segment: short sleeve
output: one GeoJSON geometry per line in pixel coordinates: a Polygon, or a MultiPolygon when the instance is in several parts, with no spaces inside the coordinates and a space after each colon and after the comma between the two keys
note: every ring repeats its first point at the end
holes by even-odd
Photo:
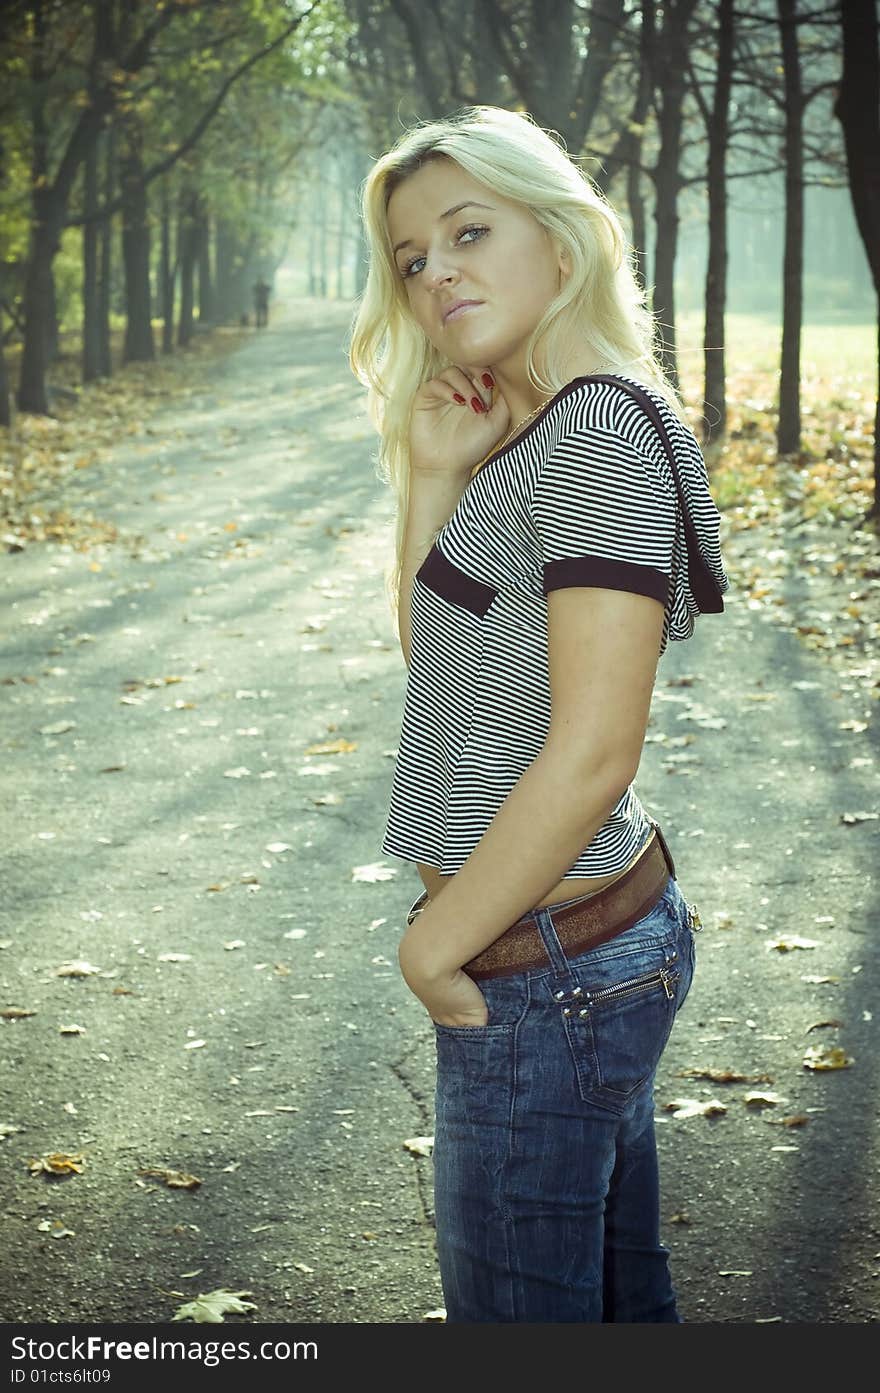
{"type": "Polygon", "coordinates": [[[672,569],[676,517],[675,502],[651,474],[651,467],[630,442],[613,430],[591,426],[579,426],[564,432],[540,470],[533,496],[533,519],[541,547],[544,594],[559,588],[587,586],[627,591],[651,596],[666,605],[672,569]]]}

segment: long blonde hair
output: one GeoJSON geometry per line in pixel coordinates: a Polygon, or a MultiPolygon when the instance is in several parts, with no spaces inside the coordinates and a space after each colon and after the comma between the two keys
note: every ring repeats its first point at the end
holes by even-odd
{"type": "Polygon", "coordinates": [[[351,326],[348,356],[353,373],[368,390],[367,415],[379,434],[378,475],[394,489],[398,502],[394,558],[384,577],[391,610],[397,611],[410,475],[409,433],[413,399],[421,384],[453,365],[432,344],[411,313],[404,284],[394,260],[387,223],[387,204],[396,187],[429,160],[447,156],[490,190],[525,206],[568,254],[570,273],[534,328],[527,345],[527,369],[531,383],[542,393],[555,394],[568,383],[563,366],[574,342],[593,352],[601,362],[655,388],[683,419],[683,406],[663,373],[655,352],[656,326],[632,267],[632,253],[619,217],[589,176],[554,138],[527,115],[491,106],[474,106],[439,121],[416,123],[375,163],[360,189],[362,217],[369,250],[368,277],[351,326]],[[540,345],[546,376],[538,368],[534,358],[540,345]]]}

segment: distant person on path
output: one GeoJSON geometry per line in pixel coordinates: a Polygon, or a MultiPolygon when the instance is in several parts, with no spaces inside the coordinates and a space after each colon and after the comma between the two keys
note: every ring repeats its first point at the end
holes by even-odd
{"type": "Polygon", "coordinates": [[[652,351],[653,324],[634,276],[621,222],[587,174],[528,115],[480,106],[408,131],[373,166],[362,192],[370,271],[351,331],[350,360],[380,433],[380,462],[398,500],[396,555],[388,584],[409,676],[382,852],[415,864],[425,890],[410,909],[398,954],[402,975],[433,1021],[437,1068],[433,1161],[437,1251],[449,1322],[680,1322],[660,1224],[653,1086],[658,1062],[691,983],[699,915],[680,888],[666,839],[635,791],[658,660],[670,640],[688,640],[700,612],[719,612],[727,582],[719,547],[719,519],[698,445],[652,351]]]}
{"type": "Polygon", "coordinates": [[[257,328],[264,327],[268,325],[268,313],[270,286],[261,276],[253,286],[253,298],[255,314],[255,324],[257,328]]]}

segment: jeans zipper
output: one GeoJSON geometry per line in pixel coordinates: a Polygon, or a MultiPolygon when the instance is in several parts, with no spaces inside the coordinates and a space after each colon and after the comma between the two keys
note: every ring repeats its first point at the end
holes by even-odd
{"type": "Polygon", "coordinates": [[[587,999],[590,1003],[600,1002],[619,995],[626,995],[652,984],[658,983],[663,985],[667,998],[672,1000],[675,994],[674,987],[680,976],[678,970],[670,970],[666,968],[662,968],[657,971],[615,985],[598,992],[588,994],[587,999]]]}

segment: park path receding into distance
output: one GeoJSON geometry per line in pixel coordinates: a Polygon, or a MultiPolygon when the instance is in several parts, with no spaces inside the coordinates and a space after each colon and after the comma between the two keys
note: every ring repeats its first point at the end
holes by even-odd
{"type": "MultiPolygon", "coordinates": [[[[157,408],[141,432],[70,481],[64,503],[115,522],[121,540],[83,553],[46,543],[3,555],[4,891],[0,927],[1,1006],[35,1013],[0,1021],[0,1169],[5,1197],[0,1320],[166,1322],[184,1299],[217,1289],[251,1292],[253,1322],[419,1322],[443,1304],[433,1253],[431,1161],[403,1144],[433,1131],[433,1028],[397,973],[396,949],[405,911],[420,888],[414,869],[379,853],[404,689],[404,665],[382,588],[393,501],[375,474],[375,442],[344,352],[352,306],[299,299],[215,367],[207,384],[157,408]],[[31,1175],[28,1160],[53,1152],[82,1153],[82,1173],[31,1175]],[[202,1183],[180,1189],[143,1170],[184,1172],[202,1183]],[[353,868],[384,864],[389,879],[353,879],[353,868]]],[[[841,813],[877,810],[876,742],[862,695],[736,589],[742,549],[761,546],[755,532],[729,540],[726,613],[704,618],[692,643],[671,645],[661,661],[637,790],[670,842],[681,888],[702,914],[697,976],[662,1063],[656,1094],[666,1240],[686,1321],[875,1321],[880,1306],[877,1129],[878,822],[841,823],[841,813]],[[841,1045],[853,1065],[815,1073],[802,1064],[811,1045],[841,1045]],[[673,1099],[724,1104],[714,1116],[673,1117],[673,1099]],[[718,1082],[679,1070],[729,1070],[763,1082],[718,1082]],[[778,1104],[747,1106],[748,1092],[777,1094],[778,1104]],[[781,951],[768,944],[797,937],[815,946],[781,951]]]]}

